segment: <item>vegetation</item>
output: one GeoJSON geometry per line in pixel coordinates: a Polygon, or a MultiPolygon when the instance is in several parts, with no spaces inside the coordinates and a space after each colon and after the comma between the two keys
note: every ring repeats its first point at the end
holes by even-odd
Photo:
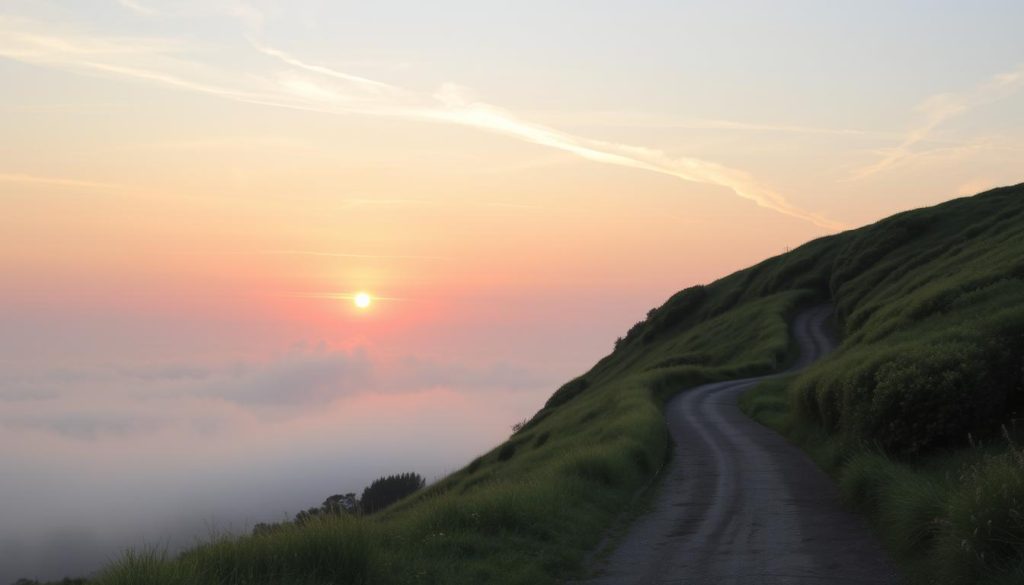
{"type": "Polygon", "coordinates": [[[1024,188],[1016,186],[904,214],[837,238],[842,241],[829,284],[844,335],[839,351],[798,377],[767,383],[742,399],[746,411],[804,446],[836,478],[847,501],[871,517],[887,545],[906,568],[911,582],[957,584],[1024,582],[1024,454],[1018,446],[1024,433],[1019,415],[1024,401],[1024,188]]]}
{"type": "Polygon", "coordinates": [[[289,524],[299,527],[334,516],[351,515],[366,515],[378,512],[423,488],[426,482],[418,473],[409,472],[380,478],[364,489],[361,498],[352,493],[331,495],[319,506],[300,511],[290,523],[257,523],[251,532],[255,536],[265,535],[283,530],[289,524]]]}
{"type": "Polygon", "coordinates": [[[414,493],[425,486],[425,480],[416,473],[403,473],[382,478],[375,480],[371,485],[364,489],[359,505],[362,512],[369,514],[377,512],[414,493]]]}
{"type": "Polygon", "coordinates": [[[94,578],[100,584],[548,583],[577,576],[582,559],[621,510],[659,469],[669,445],[660,407],[669,396],[700,383],[776,371],[792,357],[786,322],[800,306],[830,298],[836,306],[844,343],[833,356],[796,379],[764,387],[744,399],[748,412],[788,432],[836,474],[850,501],[872,516],[913,574],[947,583],[1017,583],[1024,575],[1023,457],[1011,442],[1024,390],[1024,188],[1019,185],[895,216],[872,226],[821,239],[710,284],[680,291],[614,343],[614,351],[583,375],[560,388],[537,414],[516,428],[511,438],[455,473],[372,516],[326,514],[253,535],[219,537],[172,558],[155,551],[131,551],[94,578]]]}

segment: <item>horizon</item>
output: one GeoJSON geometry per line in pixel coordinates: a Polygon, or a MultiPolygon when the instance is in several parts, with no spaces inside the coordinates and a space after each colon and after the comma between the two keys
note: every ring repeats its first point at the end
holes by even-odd
{"type": "Polygon", "coordinates": [[[1016,31],[1024,4],[992,2],[978,7],[922,2],[828,4],[616,2],[418,3],[94,0],[74,4],[14,0],[0,6],[1,150],[0,285],[0,482],[0,582],[86,573],[132,542],[187,544],[208,529],[241,530],[293,514],[335,493],[356,492],[380,475],[414,471],[434,481],[507,438],[512,425],[534,414],[553,391],[610,352],[616,338],[679,289],[709,282],[813,240],[909,210],[1019,182],[1024,140],[1024,39],[1016,31]]]}

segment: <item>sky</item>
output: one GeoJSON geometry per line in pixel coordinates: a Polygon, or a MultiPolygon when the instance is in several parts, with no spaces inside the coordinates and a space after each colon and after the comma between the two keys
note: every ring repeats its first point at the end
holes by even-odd
{"type": "Polygon", "coordinates": [[[1024,151],[1024,4],[1007,2],[482,1],[0,0],[0,568],[0,581],[87,573],[127,545],[180,546],[206,534],[281,519],[339,492],[357,491],[380,475],[414,470],[435,480],[501,441],[560,385],[609,352],[615,338],[676,290],[720,277],[812,239],[906,210],[1022,181],[1024,151]],[[359,290],[375,299],[365,310],[351,303],[359,290]]]}

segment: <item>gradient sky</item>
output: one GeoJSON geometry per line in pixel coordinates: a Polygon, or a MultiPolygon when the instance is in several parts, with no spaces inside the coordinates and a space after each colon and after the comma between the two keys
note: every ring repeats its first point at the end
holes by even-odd
{"type": "Polygon", "coordinates": [[[339,491],[356,491],[380,474],[414,470],[434,479],[508,436],[509,425],[532,414],[554,388],[610,351],[614,338],[679,288],[712,280],[811,239],[902,211],[1022,180],[1024,156],[1024,4],[1008,2],[385,1],[87,0],[73,2],[0,0],[0,495],[0,580],[87,570],[128,543],[180,544],[212,524],[229,530],[283,517],[339,491]],[[355,311],[349,298],[362,289],[378,297],[369,311],[355,311]]]}

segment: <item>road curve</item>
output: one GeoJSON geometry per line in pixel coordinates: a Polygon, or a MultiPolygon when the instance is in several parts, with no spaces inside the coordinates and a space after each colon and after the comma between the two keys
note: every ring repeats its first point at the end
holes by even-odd
{"type": "MultiPolygon", "coordinates": [[[[610,556],[598,565],[593,585],[716,584],[896,584],[895,572],[862,520],[842,509],[835,484],[799,449],[743,414],[738,407],[738,396],[766,377],[707,384],[679,394],[666,405],[666,417],[675,448],[651,511],[639,517],[610,556]]],[[[831,306],[821,306],[799,313],[791,328],[800,348],[800,358],[790,371],[804,367],[830,352],[835,345],[826,331],[831,306]]]]}

